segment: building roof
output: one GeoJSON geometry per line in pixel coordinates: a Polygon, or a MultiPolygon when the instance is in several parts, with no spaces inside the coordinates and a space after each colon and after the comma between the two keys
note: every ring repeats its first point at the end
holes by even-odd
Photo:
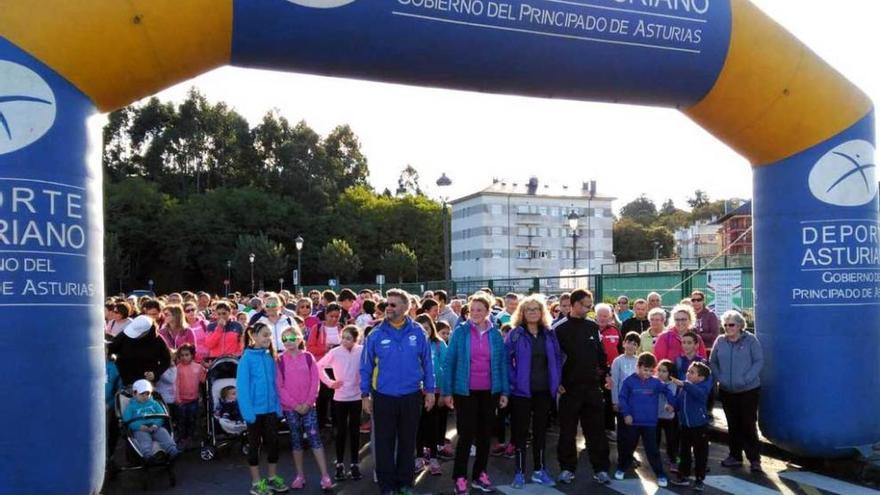
{"type": "Polygon", "coordinates": [[[450,201],[452,205],[477,197],[485,195],[532,197],[546,199],[560,199],[564,200],[579,199],[588,199],[600,201],[612,201],[618,198],[595,194],[595,182],[584,182],[580,184],[572,185],[555,184],[542,182],[534,177],[524,181],[501,179],[494,179],[492,184],[481,190],[450,201]],[[594,194],[590,197],[591,189],[594,194]]]}
{"type": "Polygon", "coordinates": [[[747,201],[737,208],[718,219],[715,223],[720,225],[724,223],[728,220],[736,216],[750,216],[752,213],[752,200],[747,201]]]}

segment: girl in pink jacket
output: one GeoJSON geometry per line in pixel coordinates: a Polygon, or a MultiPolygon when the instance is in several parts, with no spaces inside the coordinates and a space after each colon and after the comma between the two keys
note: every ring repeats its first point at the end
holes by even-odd
{"type": "Polygon", "coordinates": [[[276,385],[283,413],[290,428],[294,465],[296,476],[291,485],[292,489],[302,489],[305,485],[303,462],[303,448],[302,441],[304,432],[308,434],[309,442],[320,470],[322,478],[320,483],[323,490],[332,489],[333,483],[328,475],[315,407],[319,385],[318,367],[312,354],[306,352],[302,334],[298,326],[295,325],[283,331],[281,338],[284,349],[276,368],[276,385]]]}

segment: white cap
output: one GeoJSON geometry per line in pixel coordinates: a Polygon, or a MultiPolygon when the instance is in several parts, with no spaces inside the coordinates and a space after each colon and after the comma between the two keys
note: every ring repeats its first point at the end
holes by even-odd
{"type": "Polygon", "coordinates": [[[134,382],[132,388],[135,394],[140,394],[146,392],[152,392],[153,388],[152,384],[146,379],[141,379],[134,382]]]}
{"type": "Polygon", "coordinates": [[[153,320],[148,316],[142,315],[137,317],[128,324],[123,331],[129,338],[138,338],[151,329],[154,324],[153,320]]]}

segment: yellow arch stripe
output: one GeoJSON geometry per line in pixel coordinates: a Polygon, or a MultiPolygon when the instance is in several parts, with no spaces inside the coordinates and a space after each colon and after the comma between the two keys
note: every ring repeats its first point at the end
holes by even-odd
{"type": "Polygon", "coordinates": [[[733,28],[729,54],[718,80],[708,95],[685,113],[708,131],[748,158],[754,166],[771,164],[818,144],[849,127],[867,114],[873,108],[870,99],[787,31],[747,0],[732,0],[733,28]]]}
{"type": "Polygon", "coordinates": [[[13,0],[3,3],[3,10],[0,14],[0,34],[51,67],[92,99],[100,110],[108,111],[229,62],[231,57],[232,21],[232,0],[41,0],[35,1],[13,0]]]}

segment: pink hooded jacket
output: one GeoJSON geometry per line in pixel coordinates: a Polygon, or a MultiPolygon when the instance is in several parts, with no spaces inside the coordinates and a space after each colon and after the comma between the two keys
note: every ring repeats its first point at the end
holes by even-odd
{"type": "Polygon", "coordinates": [[[304,403],[314,407],[318,394],[319,384],[318,368],[313,356],[306,351],[300,351],[295,357],[285,351],[280,355],[276,369],[276,386],[283,411],[292,411],[297,406],[304,403]]]}

